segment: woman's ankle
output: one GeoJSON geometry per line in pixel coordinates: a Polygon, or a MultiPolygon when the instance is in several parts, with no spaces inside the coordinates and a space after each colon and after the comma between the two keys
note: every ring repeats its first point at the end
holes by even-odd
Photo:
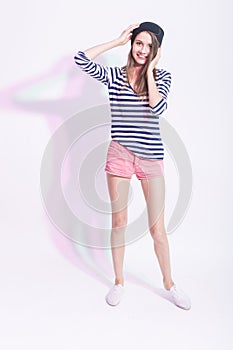
{"type": "Polygon", "coordinates": [[[124,279],[122,278],[115,278],[115,284],[117,285],[118,284],[122,284],[120,285],[124,286],[124,279]]]}
{"type": "Polygon", "coordinates": [[[167,280],[169,281],[163,280],[163,282],[165,289],[170,290],[170,289],[174,284],[173,280],[167,280]]]}

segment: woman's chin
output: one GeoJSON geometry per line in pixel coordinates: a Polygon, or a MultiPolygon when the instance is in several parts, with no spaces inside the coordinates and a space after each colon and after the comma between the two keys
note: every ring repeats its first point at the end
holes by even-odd
{"type": "Polygon", "coordinates": [[[135,60],[134,58],[134,64],[136,67],[143,66],[145,65],[146,61],[144,61],[144,62],[140,60],[135,60]]]}

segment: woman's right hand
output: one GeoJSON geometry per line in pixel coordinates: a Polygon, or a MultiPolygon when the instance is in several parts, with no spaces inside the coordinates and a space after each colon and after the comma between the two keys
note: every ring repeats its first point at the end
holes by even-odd
{"type": "Polygon", "coordinates": [[[102,53],[107,51],[115,47],[126,44],[131,38],[132,34],[132,32],[135,28],[139,27],[140,24],[133,24],[128,27],[128,28],[124,30],[120,36],[118,38],[102,44],[97,45],[88,49],[84,51],[85,55],[91,60],[93,60],[99,55],[102,53]]]}
{"type": "Polygon", "coordinates": [[[130,40],[132,35],[132,31],[136,28],[139,27],[140,23],[136,23],[138,24],[133,24],[128,27],[128,28],[124,30],[117,40],[118,40],[119,44],[120,45],[124,45],[130,40]]]}

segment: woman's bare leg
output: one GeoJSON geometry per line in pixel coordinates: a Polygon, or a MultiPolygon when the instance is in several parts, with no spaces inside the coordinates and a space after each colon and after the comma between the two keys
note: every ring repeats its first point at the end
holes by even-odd
{"type": "Polygon", "coordinates": [[[124,178],[107,173],[107,178],[108,188],[111,201],[112,213],[112,221],[111,242],[113,263],[115,275],[115,284],[120,284],[124,285],[123,268],[123,263],[125,251],[124,242],[125,231],[127,223],[127,213],[128,193],[130,181],[130,178],[124,178]]]}
{"type": "Polygon", "coordinates": [[[154,250],[159,262],[160,267],[163,277],[163,283],[165,288],[169,290],[174,284],[171,275],[170,257],[168,241],[164,223],[164,216],[165,186],[164,177],[157,177],[157,178],[141,180],[142,189],[146,200],[148,215],[148,221],[151,235],[154,241],[154,250]]]}

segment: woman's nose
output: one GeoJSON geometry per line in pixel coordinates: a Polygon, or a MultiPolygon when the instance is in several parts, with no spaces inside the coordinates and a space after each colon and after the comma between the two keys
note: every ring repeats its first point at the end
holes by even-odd
{"type": "Polygon", "coordinates": [[[147,47],[143,46],[141,51],[142,53],[146,53],[146,48],[147,47]]]}
{"type": "Polygon", "coordinates": [[[142,45],[141,52],[143,54],[147,54],[151,51],[150,50],[145,44],[143,47],[142,45]]]}

